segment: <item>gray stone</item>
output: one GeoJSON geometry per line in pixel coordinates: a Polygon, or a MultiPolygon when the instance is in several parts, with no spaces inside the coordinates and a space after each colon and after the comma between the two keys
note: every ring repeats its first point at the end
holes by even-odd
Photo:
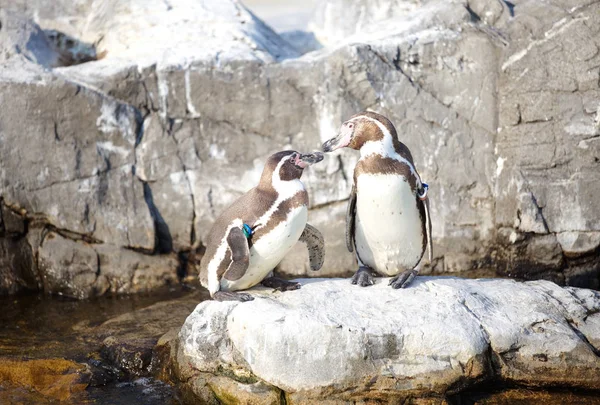
{"type": "Polygon", "coordinates": [[[55,233],[48,233],[44,239],[38,253],[38,265],[45,291],[74,298],[86,298],[104,293],[107,287],[103,280],[99,278],[98,256],[91,246],[66,239],[55,233]]]}
{"type": "Polygon", "coordinates": [[[152,250],[154,246],[154,230],[150,213],[144,200],[142,183],[132,174],[135,161],[134,149],[138,126],[135,110],[131,107],[91,90],[61,79],[30,66],[20,64],[15,67],[23,67],[18,77],[12,77],[11,70],[0,70],[0,103],[4,106],[0,112],[2,126],[0,156],[3,164],[0,170],[0,191],[7,205],[23,208],[26,212],[46,215],[49,223],[57,227],[95,239],[121,245],[152,250]],[[27,130],[23,132],[22,123],[27,121],[27,130]],[[23,166],[23,160],[31,163],[23,166]]]}
{"type": "Polygon", "coordinates": [[[0,8],[0,63],[12,58],[19,57],[49,68],[63,65],[60,54],[55,49],[42,29],[36,24],[22,15],[0,8]]]}
{"type": "Polygon", "coordinates": [[[36,262],[34,252],[25,238],[20,238],[4,237],[0,236],[0,295],[12,294],[29,290],[34,290],[39,289],[40,281],[37,272],[36,262]]]}
{"type": "Polygon", "coordinates": [[[115,294],[146,292],[170,284],[176,284],[178,280],[177,275],[177,270],[179,263],[175,255],[164,255],[150,256],[130,250],[121,248],[117,246],[104,244],[92,246],[98,255],[99,267],[99,278],[108,284],[108,291],[115,294]]]}
{"type": "Polygon", "coordinates": [[[0,202],[0,219],[1,227],[6,233],[15,235],[21,235],[25,234],[26,230],[25,222],[23,217],[0,202]]]}
{"type": "Polygon", "coordinates": [[[600,232],[563,232],[556,235],[563,251],[567,257],[578,257],[595,251],[600,245],[600,232]]]}
{"type": "MultiPolygon", "coordinates": [[[[256,300],[245,303],[208,301],[199,304],[180,330],[176,361],[178,369],[189,385],[196,379],[206,380],[206,374],[247,382],[259,382],[285,391],[287,399],[346,401],[400,399],[428,394],[442,396],[450,390],[457,392],[484,381],[506,381],[530,386],[600,388],[597,377],[600,367],[597,356],[597,344],[600,338],[600,318],[596,312],[600,304],[600,295],[590,290],[564,289],[545,281],[521,283],[507,280],[466,280],[447,278],[419,277],[410,289],[392,290],[384,279],[371,288],[359,288],[350,284],[348,280],[301,280],[302,288],[293,292],[269,293],[260,288],[253,291],[256,300]]],[[[197,384],[197,396],[210,396],[207,385],[197,384]]]]}

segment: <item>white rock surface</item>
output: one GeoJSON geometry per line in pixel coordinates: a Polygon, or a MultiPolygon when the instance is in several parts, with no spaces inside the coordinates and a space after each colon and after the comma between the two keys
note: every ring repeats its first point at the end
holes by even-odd
{"type": "Polygon", "coordinates": [[[410,289],[394,290],[387,286],[387,278],[368,288],[358,288],[345,279],[326,280],[322,279],[302,280],[303,288],[282,294],[257,289],[254,301],[242,303],[208,301],[201,303],[187,319],[179,334],[178,363],[183,374],[205,373],[242,377],[255,377],[296,397],[317,399],[324,395],[329,399],[367,398],[375,392],[383,398],[424,391],[440,394],[483,380],[506,380],[527,385],[561,385],[598,389],[600,366],[597,345],[600,338],[600,294],[591,290],[565,289],[546,281],[520,283],[509,280],[470,280],[451,278],[420,277],[410,289]]]}
{"type": "Polygon", "coordinates": [[[253,59],[272,61],[282,58],[299,56],[292,48],[237,0],[143,0],[113,0],[109,1],[93,1],[86,24],[82,29],[83,39],[98,44],[99,53],[106,53],[106,58],[134,60],[142,65],[147,65],[159,61],[167,63],[188,63],[192,60],[217,58],[221,61],[253,59]]]}

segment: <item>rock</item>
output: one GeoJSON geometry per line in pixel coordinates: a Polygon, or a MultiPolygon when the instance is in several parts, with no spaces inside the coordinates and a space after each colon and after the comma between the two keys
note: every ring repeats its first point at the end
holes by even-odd
{"type": "Polygon", "coordinates": [[[2,8],[0,11],[0,63],[15,57],[21,57],[48,68],[59,66],[63,65],[60,55],[53,46],[42,29],[36,24],[21,15],[2,8]]]}
{"type": "Polygon", "coordinates": [[[96,245],[92,248],[97,252],[99,268],[99,278],[103,278],[108,285],[108,291],[114,294],[125,294],[149,291],[169,284],[173,285],[178,282],[177,270],[180,263],[174,255],[163,255],[151,256],[125,249],[109,245],[96,245]]]}
{"type": "Polygon", "coordinates": [[[0,382],[33,390],[42,395],[45,400],[64,401],[68,400],[85,390],[90,377],[85,365],[62,359],[52,359],[21,361],[15,361],[0,359],[0,382]]]}
{"type": "Polygon", "coordinates": [[[558,243],[559,242],[563,251],[567,257],[576,257],[585,255],[591,253],[600,246],[600,232],[564,232],[557,234],[558,243]]]}
{"type": "MultiPolygon", "coordinates": [[[[104,360],[129,375],[138,376],[159,375],[164,374],[169,366],[168,357],[170,353],[170,339],[164,336],[172,329],[179,329],[183,323],[187,314],[195,307],[200,299],[197,295],[180,299],[162,302],[110,319],[94,329],[93,335],[102,341],[100,352],[104,360]]],[[[177,336],[171,334],[171,339],[177,336]]]]}
{"type": "Polygon", "coordinates": [[[99,278],[98,256],[95,250],[89,245],[72,241],[54,233],[49,233],[45,238],[39,252],[39,268],[42,274],[42,279],[44,286],[43,290],[75,298],[86,298],[104,293],[108,286],[105,284],[105,280],[99,278]]]}
{"type": "Polygon", "coordinates": [[[303,288],[293,292],[271,294],[256,290],[254,301],[243,303],[207,301],[199,304],[180,330],[176,362],[180,376],[203,398],[214,396],[220,390],[200,382],[207,380],[207,374],[229,379],[228,386],[236,381],[248,385],[258,382],[284,391],[288,404],[327,399],[337,404],[346,401],[399,401],[405,398],[434,396],[438,397],[462,391],[483,382],[506,382],[525,386],[564,387],[600,389],[597,376],[600,366],[597,355],[600,336],[600,318],[596,312],[600,304],[600,295],[592,290],[565,289],[544,281],[522,283],[506,280],[471,280],[448,278],[420,277],[410,289],[398,290],[389,289],[385,278],[372,287],[361,289],[344,280],[302,280],[303,288]]]}
{"type": "Polygon", "coordinates": [[[143,198],[143,185],[132,174],[135,157],[134,149],[138,127],[136,112],[132,107],[30,66],[17,65],[25,69],[14,79],[10,70],[0,70],[0,102],[4,107],[0,112],[4,141],[0,147],[0,156],[4,165],[0,169],[1,192],[7,205],[23,208],[26,212],[46,214],[51,225],[100,240],[120,245],[152,250],[155,244],[152,219],[143,198]],[[55,196],[79,196],[59,200],[55,196]],[[28,130],[22,131],[22,122],[27,122],[28,130]],[[24,159],[32,163],[26,166],[21,164],[24,159]],[[14,153],[15,148],[21,151],[18,155],[14,153]]]}
{"type": "Polygon", "coordinates": [[[39,289],[41,282],[37,273],[36,262],[34,252],[25,238],[5,238],[0,236],[0,295],[12,294],[26,290],[34,290],[39,289]]]}
{"type": "Polygon", "coordinates": [[[314,33],[298,30],[292,31],[287,31],[280,33],[281,38],[283,39],[291,45],[302,55],[317,50],[322,49],[322,45],[315,36],[314,33]]]}
{"type": "Polygon", "coordinates": [[[0,216],[2,220],[2,230],[10,235],[22,235],[26,233],[25,222],[23,217],[15,212],[4,205],[0,203],[0,209],[2,212],[0,216]]]}
{"type": "Polygon", "coordinates": [[[310,24],[310,28],[316,32],[318,37],[330,42],[337,42],[359,33],[370,32],[375,30],[374,24],[385,24],[384,21],[398,19],[414,13],[421,5],[419,1],[411,0],[374,1],[357,0],[330,0],[318,3],[316,12],[310,24]]]}

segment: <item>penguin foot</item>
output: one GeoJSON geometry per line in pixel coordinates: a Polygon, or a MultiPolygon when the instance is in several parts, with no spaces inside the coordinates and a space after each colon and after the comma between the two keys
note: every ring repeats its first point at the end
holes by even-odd
{"type": "Polygon", "coordinates": [[[374,279],[371,268],[365,266],[361,266],[354,275],[351,280],[352,284],[357,285],[364,287],[369,286],[374,284],[374,279]]]}
{"type": "Polygon", "coordinates": [[[394,277],[390,280],[389,284],[393,289],[405,288],[412,282],[418,273],[416,270],[407,270],[394,277]]]}
{"type": "Polygon", "coordinates": [[[270,277],[263,280],[261,284],[266,287],[272,288],[279,291],[287,291],[296,290],[302,287],[300,283],[287,281],[283,279],[275,277],[270,277]]]}
{"type": "Polygon", "coordinates": [[[217,291],[212,298],[217,301],[223,302],[224,301],[234,301],[245,302],[254,300],[254,297],[249,294],[245,293],[240,293],[224,291],[217,291]]]}

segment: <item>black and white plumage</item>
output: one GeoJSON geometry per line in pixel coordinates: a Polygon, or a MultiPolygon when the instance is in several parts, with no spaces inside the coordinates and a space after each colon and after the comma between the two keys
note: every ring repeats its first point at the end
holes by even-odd
{"type": "Polygon", "coordinates": [[[324,151],[328,152],[344,147],[360,150],[360,158],[354,170],[354,183],[349,201],[346,222],[346,241],[348,249],[355,252],[360,266],[352,281],[356,284],[365,286],[373,284],[372,271],[385,276],[394,276],[389,283],[395,288],[402,288],[408,286],[418,272],[418,268],[427,247],[429,251],[429,261],[432,259],[431,225],[428,200],[425,194],[426,188],[415,168],[412,156],[408,148],[398,140],[395,128],[387,118],[374,112],[363,112],[352,117],[342,125],[339,135],[322,144],[324,151]]]}
{"type": "Polygon", "coordinates": [[[247,294],[237,294],[232,292],[250,288],[262,282],[265,285],[284,290],[300,288],[300,284],[267,277],[299,239],[308,245],[311,269],[319,270],[323,264],[324,256],[323,237],[317,229],[307,224],[308,204],[308,195],[300,178],[304,168],[323,159],[322,153],[303,154],[293,151],[283,151],[270,156],[266,163],[259,184],[237,200],[220,215],[209,232],[205,254],[201,260],[200,279],[202,285],[208,289],[212,297],[218,300],[250,300],[251,296],[247,294]],[[244,232],[244,223],[251,232],[251,237],[247,237],[244,232]]]}

